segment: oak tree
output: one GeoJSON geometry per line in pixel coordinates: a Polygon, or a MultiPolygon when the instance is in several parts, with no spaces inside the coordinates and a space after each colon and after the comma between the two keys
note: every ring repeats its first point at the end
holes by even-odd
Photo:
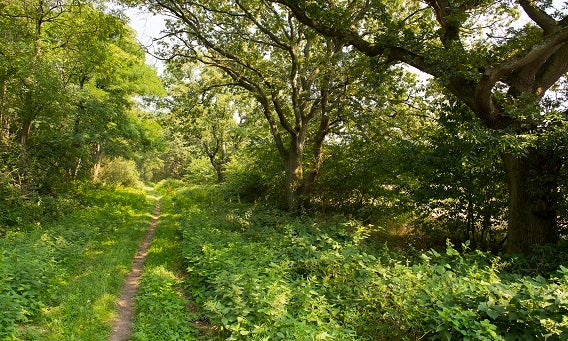
{"type": "Polygon", "coordinates": [[[223,71],[228,78],[227,86],[239,87],[249,92],[259,103],[284,166],[286,180],[288,209],[296,212],[308,196],[321,166],[323,145],[329,131],[341,121],[341,116],[346,109],[343,97],[355,77],[348,71],[349,65],[345,56],[350,53],[341,43],[335,40],[321,37],[295,20],[285,7],[269,4],[263,1],[192,1],[181,3],[177,1],[147,1],[151,9],[165,13],[172,17],[164,33],[173,42],[165,53],[165,58],[172,60],[179,59],[194,60],[223,71]]]}
{"type": "Polygon", "coordinates": [[[276,0],[272,2],[286,5],[298,20],[322,34],[349,44],[364,54],[386,64],[404,63],[430,75],[471,110],[486,128],[503,137],[501,154],[509,189],[508,249],[511,253],[528,251],[532,245],[557,242],[559,235],[557,220],[558,192],[558,178],[564,163],[564,139],[558,131],[565,131],[567,111],[564,104],[551,92],[564,83],[568,69],[568,15],[558,2],[529,0],[497,1],[426,0],[422,1],[346,1],[276,0]],[[523,24],[515,21],[521,12],[527,19],[523,24]]]}

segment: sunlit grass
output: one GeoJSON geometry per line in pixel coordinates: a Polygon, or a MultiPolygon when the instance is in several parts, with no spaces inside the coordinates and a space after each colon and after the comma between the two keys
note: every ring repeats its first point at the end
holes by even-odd
{"type": "Polygon", "coordinates": [[[136,314],[134,324],[132,340],[162,340],[166,341],[173,340],[197,340],[200,332],[191,322],[199,320],[199,316],[188,309],[188,302],[182,286],[183,272],[183,262],[180,249],[180,237],[176,220],[172,219],[173,215],[166,213],[172,210],[167,202],[162,209],[162,214],[158,222],[157,229],[152,242],[149,248],[136,302],[136,314]]]}
{"type": "MultiPolygon", "coordinates": [[[[22,267],[36,264],[43,272],[37,272],[38,279],[34,279],[35,274],[29,273],[31,283],[40,283],[35,298],[40,304],[40,308],[27,319],[19,322],[15,337],[24,340],[108,340],[113,320],[116,313],[116,302],[123,284],[124,278],[131,268],[133,258],[151,220],[151,213],[155,204],[152,200],[147,200],[145,193],[139,190],[125,189],[115,190],[95,190],[85,193],[83,200],[89,201],[91,205],[52,223],[44,225],[41,229],[13,235],[0,241],[0,249],[11,247],[17,259],[21,257],[22,267]]],[[[12,266],[17,270],[18,264],[12,266]]]]}

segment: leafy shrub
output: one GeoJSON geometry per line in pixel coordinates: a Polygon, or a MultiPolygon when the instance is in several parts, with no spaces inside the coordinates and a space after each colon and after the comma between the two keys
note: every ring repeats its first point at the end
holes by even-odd
{"type": "Polygon", "coordinates": [[[273,205],[279,207],[286,207],[285,180],[285,175],[282,169],[282,161],[279,157],[279,155],[272,143],[264,145],[260,144],[253,146],[248,146],[236,157],[232,159],[227,168],[227,180],[225,188],[231,195],[238,198],[243,201],[252,203],[262,201],[270,202],[273,205]]]}
{"type": "Polygon", "coordinates": [[[167,180],[162,180],[158,183],[155,185],[155,189],[159,192],[163,194],[172,194],[174,190],[186,186],[186,183],[180,180],[170,179],[165,179],[167,180]]]}
{"type": "MultiPolygon", "coordinates": [[[[29,228],[9,229],[0,240],[0,339],[18,339],[21,333],[27,333],[28,329],[19,327],[37,323],[42,312],[42,307],[56,305],[59,309],[53,309],[49,313],[62,313],[63,306],[61,293],[74,279],[89,275],[85,268],[97,265],[89,255],[97,254],[88,249],[98,247],[101,239],[106,240],[119,230],[129,212],[135,210],[144,212],[148,209],[145,195],[142,191],[129,189],[114,190],[80,185],[73,195],[58,198],[40,197],[28,200],[34,205],[20,208],[18,214],[30,211],[34,216],[44,214],[43,220],[36,216],[37,221],[29,228]],[[83,208],[63,217],[61,213],[68,212],[77,207],[83,208]],[[80,263],[89,261],[88,265],[80,263]]],[[[135,229],[131,228],[125,233],[124,240],[134,240],[132,248],[136,248],[135,229]]],[[[64,306],[67,310],[85,312],[84,307],[64,306]]],[[[26,227],[30,218],[22,218],[22,226],[26,227]]],[[[123,242],[119,249],[124,253],[126,247],[123,242]]],[[[111,285],[107,280],[104,284],[107,291],[111,285]]],[[[119,257],[115,254],[110,256],[114,262],[119,257]]],[[[127,253],[127,261],[131,262],[131,254],[127,253]]],[[[113,266],[108,259],[104,266],[113,266]]],[[[132,225],[140,224],[133,219],[132,225]]],[[[102,275],[101,282],[106,279],[102,275]]],[[[112,279],[120,278],[113,275],[112,279]]],[[[88,285],[94,285],[91,280],[88,285]]],[[[48,332],[43,330],[37,333],[48,332]]],[[[80,300],[83,305],[85,300],[80,300]]]]}
{"type": "Polygon", "coordinates": [[[553,338],[562,339],[568,337],[568,301],[566,295],[568,288],[565,268],[561,268],[561,277],[548,280],[538,276],[533,278],[499,272],[503,266],[499,259],[479,252],[464,256],[449,246],[445,255],[434,251],[423,254],[421,263],[410,266],[401,264],[397,264],[384,273],[381,281],[382,287],[388,289],[379,290],[376,302],[383,312],[383,317],[387,317],[386,324],[401,324],[414,331],[415,335],[424,334],[429,335],[433,339],[448,339],[523,340],[537,338],[553,338]]]}
{"type": "Polygon", "coordinates": [[[87,185],[78,189],[76,195],[84,207],[104,207],[111,206],[138,209],[144,209],[148,204],[148,200],[145,193],[141,190],[133,188],[122,188],[119,190],[114,190],[103,187],[99,188],[87,185]]]}
{"type": "Polygon", "coordinates": [[[426,252],[417,261],[410,261],[385,249],[374,249],[372,254],[362,246],[370,228],[355,221],[348,221],[323,224],[315,220],[297,218],[273,209],[227,202],[217,191],[194,187],[188,190],[178,190],[173,199],[177,210],[186,214],[182,222],[183,254],[188,265],[187,281],[198,303],[213,323],[221,327],[227,339],[255,339],[298,340],[335,339],[339,340],[416,339],[425,337],[436,339],[524,340],[533,338],[566,339],[568,332],[568,271],[564,266],[553,278],[533,277],[503,272],[506,265],[498,258],[482,252],[459,253],[449,244],[446,253],[426,252]]]}
{"type": "Polygon", "coordinates": [[[18,231],[35,227],[62,217],[76,209],[79,204],[76,198],[71,194],[60,195],[56,197],[49,195],[31,194],[25,197],[19,196],[15,198],[4,200],[0,199],[0,236],[13,231],[18,231]]]}
{"type": "Polygon", "coordinates": [[[19,247],[9,249],[5,248],[0,249],[0,312],[0,339],[8,338],[15,333],[18,323],[24,322],[34,317],[42,306],[40,298],[40,293],[45,285],[48,285],[50,280],[53,276],[53,264],[45,259],[39,259],[34,256],[34,251],[20,245],[19,247]]]}
{"type": "Polygon", "coordinates": [[[557,275],[557,271],[561,265],[565,265],[568,264],[568,240],[565,240],[556,245],[548,245],[534,246],[530,252],[522,256],[516,255],[508,256],[504,258],[506,265],[506,271],[511,272],[529,275],[541,275],[545,277],[553,277],[557,275]]]}
{"type": "Polygon", "coordinates": [[[140,180],[140,175],[136,168],[136,163],[132,160],[128,160],[118,157],[106,161],[101,168],[100,179],[103,183],[113,186],[136,187],[140,187],[142,184],[140,180]]]}
{"type": "Polygon", "coordinates": [[[184,179],[190,182],[197,183],[214,183],[216,178],[216,173],[207,157],[201,157],[190,160],[191,162],[188,167],[187,172],[184,177],[184,179]]]}

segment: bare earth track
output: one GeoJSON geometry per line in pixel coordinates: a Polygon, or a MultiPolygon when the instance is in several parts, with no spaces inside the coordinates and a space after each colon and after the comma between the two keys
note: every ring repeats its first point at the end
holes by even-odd
{"type": "Polygon", "coordinates": [[[134,299],[138,290],[139,284],[139,280],[142,274],[143,265],[147,254],[148,249],[156,229],[158,219],[160,215],[160,206],[158,202],[156,206],[151,223],[134,259],[132,270],[127,277],[118,304],[118,315],[114,321],[111,335],[109,341],[125,341],[130,339],[132,331],[132,321],[134,313],[134,299]]]}

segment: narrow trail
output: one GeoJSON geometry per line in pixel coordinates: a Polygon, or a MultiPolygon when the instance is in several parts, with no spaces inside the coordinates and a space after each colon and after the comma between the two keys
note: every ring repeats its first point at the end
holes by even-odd
{"type": "Polygon", "coordinates": [[[134,259],[132,270],[127,277],[118,303],[118,315],[113,323],[112,332],[109,341],[125,341],[130,339],[132,331],[132,323],[134,312],[134,299],[137,293],[139,285],[139,280],[142,274],[143,266],[149,246],[156,230],[157,222],[160,215],[160,205],[159,201],[155,208],[151,223],[134,259]]]}

